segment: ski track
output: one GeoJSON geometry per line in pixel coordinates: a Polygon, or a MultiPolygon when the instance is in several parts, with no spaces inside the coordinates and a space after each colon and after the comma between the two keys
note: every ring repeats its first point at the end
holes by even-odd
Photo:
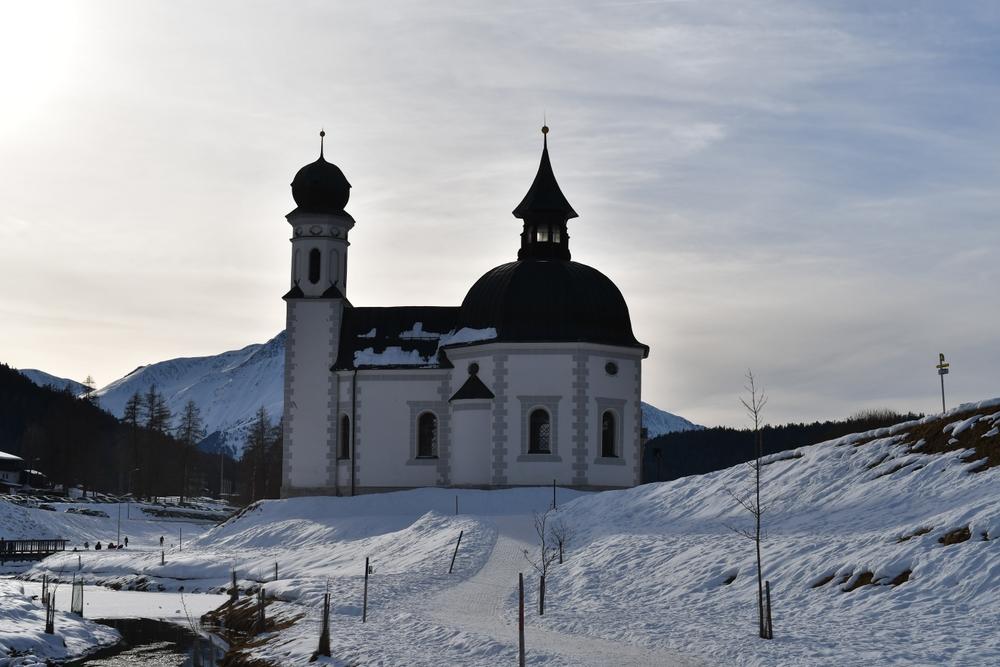
{"type": "MultiPolygon", "coordinates": [[[[524,550],[537,548],[532,516],[523,516],[493,517],[499,533],[488,560],[478,572],[467,580],[440,593],[426,603],[424,613],[444,625],[456,627],[465,631],[488,636],[501,643],[517,645],[516,605],[512,599],[516,596],[517,577],[519,572],[534,577],[534,571],[524,556],[524,550]],[[507,600],[513,601],[508,611],[507,600]]],[[[531,625],[536,616],[535,601],[525,600],[525,642],[527,660],[532,663],[532,653],[542,653],[558,662],[570,665],[604,667],[611,665],[618,667],[693,667],[705,664],[664,650],[658,650],[596,637],[562,633],[531,625]]]]}

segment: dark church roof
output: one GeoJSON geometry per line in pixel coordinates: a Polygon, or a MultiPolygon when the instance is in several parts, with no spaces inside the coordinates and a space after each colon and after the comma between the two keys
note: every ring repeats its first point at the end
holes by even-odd
{"type": "Polygon", "coordinates": [[[291,184],[293,198],[298,206],[293,212],[314,213],[343,213],[350,196],[350,185],[340,168],[324,159],[322,142],[325,132],[321,132],[321,151],[318,160],[303,167],[297,172],[291,184]]]}
{"type": "Polygon", "coordinates": [[[513,214],[517,219],[527,219],[533,216],[555,217],[565,221],[579,216],[569,203],[558,184],[552,168],[547,147],[548,126],[542,128],[543,136],[543,150],[538,170],[534,179],[528,191],[518,206],[514,209],[513,214]]]}
{"type": "Polygon", "coordinates": [[[346,307],[343,312],[343,322],[337,360],[332,370],[341,370],[359,368],[421,368],[452,367],[447,358],[438,354],[440,336],[455,330],[459,309],[455,307],[425,306],[403,306],[399,307],[346,307]],[[355,364],[356,353],[361,353],[360,363],[355,364]]]}
{"type": "Polygon", "coordinates": [[[622,294],[610,279],[596,269],[577,262],[551,259],[525,259],[498,266],[481,277],[468,292],[461,307],[458,327],[484,328],[493,327],[497,332],[496,342],[589,342],[649,349],[636,340],[632,331],[628,308],[622,294]]]}

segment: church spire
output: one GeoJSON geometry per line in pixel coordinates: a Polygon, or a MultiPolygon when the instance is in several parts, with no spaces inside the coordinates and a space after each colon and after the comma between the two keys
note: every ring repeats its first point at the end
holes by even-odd
{"type": "Polygon", "coordinates": [[[518,259],[532,258],[547,259],[570,259],[566,226],[567,221],[578,216],[562,192],[556,180],[550,161],[547,144],[548,125],[544,125],[542,129],[543,139],[543,149],[538,171],[527,193],[519,204],[513,211],[514,216],[524,221],[524,228],[521,235],[521,248],[518,254],[518,259]]]}

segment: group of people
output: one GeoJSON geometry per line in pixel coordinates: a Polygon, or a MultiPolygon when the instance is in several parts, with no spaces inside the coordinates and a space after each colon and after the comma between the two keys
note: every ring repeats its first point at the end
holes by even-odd
{"type": "MultiPolygon", "coordinates": [[[[129,540],[126,535],[123,540],[116,545],[114,542],[108,542],[106,546],[102,546],[102,542],[98,541],[94,544],[94,550],[96,551],[104,549],[109,550],[119,550],[128,546],[129,540]]],[[[85,541],[83,545],[84,550],[90,550],[90,545],[89,541],[85,541]]],[[[79,550],[76,546],[73,550],[75,552],[79,550]]]]}

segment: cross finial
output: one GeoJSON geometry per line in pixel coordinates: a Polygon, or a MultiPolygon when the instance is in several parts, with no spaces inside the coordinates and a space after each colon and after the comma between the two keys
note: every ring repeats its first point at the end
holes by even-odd
{"type": "Polygon", "coordinates": [[[321,146],[320,157],[323,158],[324,154],[324,146],[325,130],[321,128],[321,130],[319,134],[321,139],[321,146]]]}

